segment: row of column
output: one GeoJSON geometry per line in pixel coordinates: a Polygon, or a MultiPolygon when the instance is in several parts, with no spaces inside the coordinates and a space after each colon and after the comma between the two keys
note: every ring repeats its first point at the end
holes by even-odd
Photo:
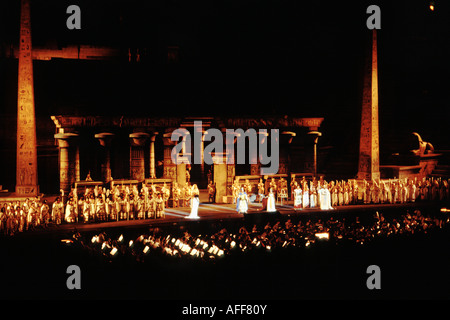
{"type": "MultiPolygon", "coordinates": [[[[61,132],[54,135],[58,142],[59,152],[60,188],[65,192],[69,192],[72,184],[77,181],[80,181],[80,165],[78,135],[77,133],[65,133],[61,132]],[[69,156],[69,148],[73,141],[72,150],[75,150],[75,156],[69,156]]],[[[145,181],[145,148],[148,139],[150,142],[149,160],[150,164],[150,178],[156,178],[155,150],[155,140],[160,132],[134,132],[129,134],[130,142],[130,179],[141,181],[145,181]]],[[[163,178],[177,181],[179,185],[183,186],[186,182],[186,164],[176,164],[172,162],[171,155],[172,148],[179,142],[171,140],[172,133],[165,133],[161,135],[164,147],[163,162],[163,178]]],[[[105,160],[101,167],[103,181],[108,182],[112,180],[111,169],[111,144],[115,134],[107,132],[95,134],[95,137],[104,149],[105,153],[105,160]]],[[[279,173],[286,173],[289,154],[286,148],[280,148],[280,154],[279,173]]],[[[231,167],[227,166],[218,170],[226,172],[228,183],[232,183],[232,176],[234,176],[234,165],[231,167]]],[[[284,144],[290,144],[296,133],[290,132],[282,132],[282,139],[284,144]]],[[[251,165],[251,174],[259,174],[260,164],[258,160],[257,163],[251,165]]],[[[200,147],[202,168],[204,171],[203,158],[203,139],[201,139],[202,143],[200,147]]]]}
{"type": "MultiPolygon", "coordinates": [[[[77,181],[80,181],[79,134],[75,133],[64,133],[60,132],[53,136],[57,140],[59,149],[59,160],[60,188],[65,192],[69,192],[72,184],[77,181]],[[70,148],[75,151],[75,155],[69,153],[70,148]]],[[[143,132],[136,132],[129,135],[130,141],[130,179],[142,181],[145,179],[145,152],[144,147],[148,138],[150,140],[150,178],[156,178],[155,151],[155,139],[158,132],[151,134],[143,132]]],[[[105,153],[105,161],[101,164],[102,180],[109,183],[112,179],[111,170],[111,144],[115,134],[107,132],[95,134],[95,137],[104,149],[105,153]]],[[[164,141],[165,156],[167,148],[169,152],[168,162],[164,157],[164,178],[173,178],[165,175],[171,174],[174,170],[166,169],[166,166],[170,166],[170,154],[171,146],[164,141]]]]}

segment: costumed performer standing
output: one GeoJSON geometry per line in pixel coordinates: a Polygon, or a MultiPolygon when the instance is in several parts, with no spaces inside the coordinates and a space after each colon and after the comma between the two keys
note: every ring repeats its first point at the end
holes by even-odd
{"type": "Polygon", "coordinates": [[[310,197],[309,194],[309,190],[306,182],[304,182],[303,185],[303,204],[302,202],[303,208],[308,208],[309,206],[310,197]]]}
{"type": "Polygon", "coordinates": [[[294,184],[295,187],[293,191],[294,199],[294,210],[297,210],[302,208],[302,200],[303,196],[302,194],[302,190],[296,181],[294,184]]]}
{"type": "Polygon", "coordinates": [[[199,196],[200,195],[196,194],[191,198],[191,211],[189,216],[188,216],[184,218],[193,219],[199,219],[198,213],[199,201],[199,196]]]}
{"type": "Polygon", "coordinates": [[[326,210],[333,209],[331,205],[331,195],[326,183],[325,184],[320,186],[319,189],[319,201],[321,210],[326,210]]]}
{"type": "Polygon", "coordinates": [[[247,213],[248,209],[248,203],[249,199],[248,196],[243,187],[242,186],[240,192],[238,195],[237,200],[236,209],[238,212],[239,213],[247,213]]]}
{"type": "Polygon", "coordinates": [[[276,212],[275,203],[275,194],[274,196],[273,188],[270,188],[270,190],[267,201],[267,212],[276,212]]]}

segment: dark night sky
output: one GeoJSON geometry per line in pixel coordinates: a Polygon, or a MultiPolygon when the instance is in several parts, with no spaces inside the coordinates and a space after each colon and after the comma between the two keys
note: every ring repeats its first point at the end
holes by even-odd
{"type": "MultiPolygon", "coordinates": [[[[323,145],[342,146],[341,151],[358,150],[353,144],[358,143],[363,70],[365,49],[370,32],[366,28],[366,7],[375,3],[381,7],[381,29],[378,34],[381,150],[392,153],[400,144],[396,136],[416,131],[438,148],[449,148],[447,129],[449,102],[448,96],[450,64],[450,17],[449,3],[437,0],[434,13],[428,9],[429,1],[319,1],[217,0],[199,1],[181,0],[159,1],[90,1],[32,0],[33,42],[35,46],[82,44],[114,46],[125,50],[129,47],[147,48],[148,55],[140,64],[131,64],[126,61],[36,61],[34,65],[36,111],[38,115],[65,114],[85,114],[186,115],[269,115],[323,116],[323,145]],[[72,3],[81,7],[82,30],[67,30],[65,9],[72,3]],[[167,46],[180,46],[179,63],[167,63],[167,46]]],[[[16,113],[17,61],[0,58],[0,113],[10,115],[16,113]]],[[[0,3],[0,44],[18,43],[19,1],[7,0],[0,3]]]]}

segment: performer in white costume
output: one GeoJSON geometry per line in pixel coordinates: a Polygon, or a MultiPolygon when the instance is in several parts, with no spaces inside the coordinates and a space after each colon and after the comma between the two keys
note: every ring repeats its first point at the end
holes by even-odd
{"type": "Polygon", "coordinates": [[[319,190],[319,196],[320,200],[319,201],[321,210],[326,210],[333,209],[331,205],[331,195],[326,184],[322,186],[321,186],[319,190]]]}
{"type": "Polygon", "coordinates": [[[239,213],[247,213],[248,209],[248,203],[249,199],[247,194],[244,189],[244,187],[241,187],[241,190],[239,194],[238,193],[236,209],[238,212],[239,213]]]}
{"type": "Polygon", "coordinates": [[[192,219],[199,219],[198,212],[199,202],[199,198],[198,193],[191,198],[191,210],[190,215],[185,218],[192,219]]]}
{"type": "Polygon", "coordinates": [[[270,188],[270,190],[267,201],[267,212],[276,212],[275,203],[275,196],[272,188],[270,188]]]}
{"type": "Polygon", "coordinates": [[[71,223],[75,222],[74,212],[74,208],[73,205],[72,200],[69,200],[67,203],[66,207],[64,220],[69,223],[71,223]]]}
{"type": "Polygon", "coordinates": [[[317,191],[315,185],[311,183],[310,190],[310,208],[313,208],[317,206],[317,191]]]}
{"type": "Polygon", "coordinates": [[[309,206],[309,202],[310,198],[309,195],[309,191],[306,181],[303,185],[303,208],[308,208],[309,206]]]}
{"type": "Polygon", "coordinates": [[[296,181],[294,185],[295,187],[293,191],[294,197],[294,208],[295,210],[303,208],[302,207],[302,199],[303,195],[302,194],[302,190],[299,185],[298,185],[296,181]]]}

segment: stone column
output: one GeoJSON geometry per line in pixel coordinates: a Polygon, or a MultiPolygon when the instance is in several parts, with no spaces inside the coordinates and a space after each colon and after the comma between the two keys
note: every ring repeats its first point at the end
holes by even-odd
{"type": "Polygon", "coordinates": [[[60,183],[60,187],[64,192],[65,197],[70,191],[72,183],[74,183],[75,175],[70,169],[69,150],[70,140],[78,136],[78,134],[72,133],[59,133],[54,135],[54,138],[58,140],[59,154],[59,161],[60,183]]]}
{"type": "MultiPolygon", "coordinates": [[[[227,142],[226,136],[226,130],[225,128],[221,130],[223,135],[225,135],[223,139],[225,143],[225,153],[223,153],[223,161],[226,165],[227,178],[226,189],[226,195],[231,195],[232,191],[231,190],[231,186],[233,185],[235,174],[235,156],[234,152],[235,152],[235,148],[230,145],[237,143],[235,142],[240,133],[234,133],[234,138],[227,142]],[[233,150],[233,153],[228,153],[229,150],[233,150]]],[[[214,167],[214,177],[216,177],[216,164],[214,167]]],[[[221,198],[219,202],[224,202],[221,198]]],[[[217,198],[217,192],[216,194],[216,200],[217,198]]]]}
{"type": "Polygon", "coordinates": [[[104,132],[104,133],[95,134],[95,138],[99,141],[100,145],[105,148],[105,158],[104,162],[101,167],[102,171],[102,178],[104,182],[109,182],[112,180],[111,175],[111,166],[110,162],[111,157],[110,152],[111,154],[111,142],[115,134],[111,133],[104,132]]]}
{"type": "Polygon", "coordinates": [[[183,187],[186,183],[186,163],[176,164],[176,178],[177,184],[181,187],[183,187]]]}
{"type": "Polygon", "coordinates": [[[30,5],[30,0],[22,0],[21,5],[19,56],[18,81],[17,120],[17,140],[16,163],[16,194],[23,196],[33,196],[39,193],[37,171],[37,155],[35,114],[34,93],[32,51],[31,28],[30,5]]]}
{"type": "MultiPolygon", "coordinates": [[[[256,164],[252,164],[250,165],[251,175],[261,175],[261,164],[259,156],[258,152],[256,155],[256,164]]],[[[258,144],[261,143],[261,144],[266,143],[267,143],[267,138],[269,134],[266,132],[257,132],[259,133],[257,134],[262,136],[258,136],[258,144]]],[[[257,147],[260,148],[260,145],[257,147]]]]}
{"type": "Polygon", "coordinates": [[[163,170],[163,178],[168,179],[173,179],[174,181],[177,180],[177,166],[176,164],[172,162],[171,155],[172,149],[177,143],[176,141],[172,141],[171,138],[172,133],[165,133],[163,136],[164,151],[163,162],[164,169],[163,170]]]}
{"type": "Polygon", "coordinates": [[[215,200],[216,203],[224,203],[223,197],[228,195],[227,186],[228,188],[228,167],[226,153],[215,153],[212,158],[214,165],[214,175],[213,179],[215,184],[216,189],[215,200]]]}
{"type": "Polygon", "coordinates": [[[80,181],[80,165],[79,148],[79,143],[77,143],[75,152],[75,181],[80,181]]]}
{"type": "Polygon", "coordinates": [[[296,135],[296,133],[291,131],[282,131],[280,137],[279,169],[278,173],[289,174],[291,169],[290,166],[291,142],[292,144],[293,139],[296,135]]]}
{"type": "Polygon", "coordinates": [[[156,178],[155,153],[155,141],[156,137],[158,134],[158,132],[154,132],[153,135],[150,136],[150,178],[156,178]]]}
{"type": "Polygon", "coordinates": [[[130,179],[134,179],[140,181],[145,180],[145,165],[144,148],[146,140],[149,136],[149,134],[144,132],[137,132],[129,135],[130,139],[130,179]]]}
{"type": "Polygon", "coordinates": [[[377,36],[376,29],[372,29],[372,36],[371,50],[366,63],[366,68],[364,77],[363,98],[361,120],[360,142],[359,159],[357,179],[362,180],[362,179],[371,180],[380,178],[379,163],[379,141],[378,106],[378,89],[377,66],[377,36]]]}

